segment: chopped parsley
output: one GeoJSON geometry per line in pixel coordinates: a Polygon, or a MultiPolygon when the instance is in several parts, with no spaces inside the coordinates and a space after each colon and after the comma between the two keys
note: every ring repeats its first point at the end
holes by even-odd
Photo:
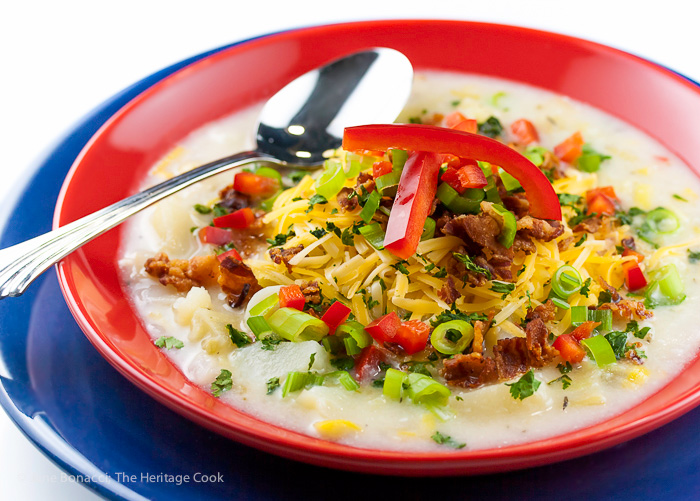
{"type": "Polygon", "coordinates": [[[685,198],[677,194],[673,194],[673,198],[684,202],[688,202],[689,201],[685,198]]]}
{"type": "Polygon", "coordinates": [[[229,212],[226,208],[218,204],[216,204],[213,208],[212,212],[214,217],[220,217],[224,215],[227,215],[229,212]]]}
{"type": "Polygon", "coordinates": [[[345,357],[341,357],[333,359],[329,363],[338,370],[350,371],[354,366],[354,359],[349,356],[345,357]]]}
{"type": "Polygon", "coordinates": [[[408,264],[408,261],[404,260],[402,260],[391,266],[399,272],[403,274],[408,276],[409,272],[407,268],[406,269],[406,264],[408,264]]]}
{"type": "Polygon", "coordinates": [[[341,236],[341,230],[332,222],[326,222],[326,228],[329,232],[333,232],[336,236],[340,238],[341,236]]]}
{"type": "Polygon", "coordinates": [[[582,245],[587,239],[588,235],[587,233],[583,233],[583,234],[579,240],[575,243],[574,247],[578,247],[582,245]]]}
{"type": "Polygon", "coordinates": [[[433,274],[433,277],[438,278],[445,278],[447,275],[447,271],[445,267],[440,267],[439,271],[433,274]]]}
{"type": "Polygon", "coordinates": [[[208,214],[212,212],[212,208],[209,207],[201,204],[195,204],[194,206],[194,210],[200,214],[208,214]]]}
{"type": "Polygon", "coordinates": [[[577,205],[583,202],[583,197],[577,195],[565,193],[561,193],[557,195],[561,206],[568,206],[573,208],[578,211],[577,205]]]}
{"type": "Polygon", "coordinates": [[[262,345],[261,348],[263,350],[270,351],[274,351],[277,346],[282,342],[282,339],[273,335],[269,335],[260,339],[262,345]]]}
{"type": "MultiPolygon", "coordinates": [[[[553,384],[557,382],[561,382],[562,384],[562,389],[566,389],[571,385],[572,381],[569,375],[563,375],[549,382],[548,385],[549,385],[553,384]]],[[[512,391],[511,389],[511,393],[512,395],[512,391]]]]}
{"type": "Polygon", "coordinates": [[[409,123],[414,124],[421,124],[422,122],[420,117],[415,117],[409,117],[409,123]]]}
{"type": "Polygon", "coordinates": [[[307,210],[306,209],[306,213],[308,213],[312,211],[315,205],[323,205],[328,203],[328,200],[323,196],[318,194],[314,194],[309,200],[309,206],[307,210]]]}
{"type": "Polygon", "coordinates": [[[405,368],[409,372],[425,375],[432,378],[434,376],[427,367],[434,367],[434,364],[432,362],[420,361],[409,361],[404,364],[405,368]]]}
{"type": "Polygon", "coordinates": [[[624,357],[624,353],[628,350],[625,349],[627,340],[627,332],[613,331],[604,336],[609,343],[617,359],[624,357]]]}
{"type": "Polygon", "coordinates": [[[270,248],[284,245],[287,241],[296,235],[294,231],[290,227],[287,233],[283,234],[282,233],[278,234],[272,239],[265,239],[270,244],[270,248]]]}
{"type": "Polygon", "coordinates": [[[213,396],[218,397],[225,391],[231,390],[232,386],[232,373],[228,370],[222,369],[219,375],[211,385],[211,389],[213,396]]]}
{"type": "Polygon", "coordinates": [[[449,436],[444,435],[437,430],[431,437],[433,441],[434,441],[438,444],[443,445],[456,449],[461,449],[465,447],[467,443],[460,443],[456,441],[449,436]]]}
{"type": "Polygon", "coordinates": [[[584,282],[580,290],[579,289],[579,294],[587,298],[590,292],[590,288],[592,281],[592,280],[589,276],[584,282]]]}
{"type": "Polygon", "coordinates": [[[688,261],[691,263],[695,263],[699,261],[700,259],[700,251],[692,251],[688,248],[688,261]]]}
{"type": "Polygon", "coordinates": [[[455,304],[453,304],[451,309],[443,311],[430,321],[432,327],[436,327],[441,324],[453,320],[463,320],[471,323],[478,320],[485,321],[489,318],[481,313],[465,313],[457,309],[455,304]]]}
{"type": "Polygon", "coordinates": [[[567,361],[565,364],[559,364],[558,363],[557,368],[561,374],[567,374],[571,372],[573,368],[570,362],[567,361]]]}
{"type": "Polygon", "coordinates": [[[226,329],[228,330],[229,336],[232,342],[239,348],[249,344],[253,341],[244,333],[234,328],[233,328],[231,324],[227,324],[226,329]]]}
{"type": "Polygon", "coordinates": [[[267,391],[266,394],[269,395],[273,393],[279,386],[280,388],[280,381],[279,377],[274,377],[269,379],[266,383],[267,387],[267,391]]]}
{"type": "Polygon", "coordinates": [[[515,284],[506,282],[498,281],[492,281],[492,286],[489,290],[502,294],[501,299],[504,299],[511,293],[515,290],[515,284]]]}
{"type": "Polygon", "coordinates": [[[535,378],[534,372],[531,368],[527,373],[522,376],[516,383],[504,383],[510,387],[510,393],[513,398],[516,399],[522,400],[534,394],[540,386],[541,382],[535,378]]]}
{"type": "Polygon", "coordinates": [[[636,338],[640,339],[644,339],[647,335],[651,328],[647,327],[640,329],[637,321],[633,320],[627,324],[625,331],[633,334],[636,338]]]}
{"type": "Polygon", "coordinates": [[[314,228],[316,229],[310,231],[311,234],[318,239],[322,238],[323,236],[327,234],[326,230],[322,228],[314,228]]]}
{"type": "Polygon", "coordinates": [[[455,259],[463,264],[467,270],[475,273],[484,275],[489,280],[492,278],[491,273],[488,269],[479,266],[474,263],[470,256],[466,254],[462,254],[454,252],[452,254],[455,259]]]}
{"type": "Polygon", "coordinates": [[[311,353],[308,365],[308,369],[306,370],[311,370],[312,367],[315,361],[316,352],[312,353],[311,353]]]}
{"type": "Polygon", "coordinates": [[[478,132],[483,135],[493,138],[501,135],[503,131],[503,127],[499,120],[495,116],[491,116],[484,122],[478,124],[478,132]]]}
{"type": "Polygon", "coordinates": [[[354,244],[354,235],[351,228],[349,227],[342,231],[342,233],[340,236],[342,244],[348,246],[353,246],[354,244]]]}
{"type": "Polygon", "coordinates": [[[289,174],[289,179],[294,183],[298,183],[306,176],[306,172],[304,171],[296,171],[289,174]]]}
{"type": "Polygon", "coordinates": [[[184,343],[178,339],[174,337],[170,336],[162,336],[155,341],[155,345],[160,348],[171,349],[180,349],[184,347],[184,343]]]}

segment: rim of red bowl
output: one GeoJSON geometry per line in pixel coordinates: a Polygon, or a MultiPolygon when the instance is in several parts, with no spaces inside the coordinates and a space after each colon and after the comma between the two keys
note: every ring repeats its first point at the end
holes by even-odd
{"type": "MultiPolygon", "coordinates": [[[[147,170],[190,131],[210,121],[269,97],[287,81],[315,66],[352,51],[375,46],[393,47],[406,53],[418,69],[476,72],[521,82],[559,92],[602,109],[638,127],[683,159],[697,175],[700,164],[700,147],[694,147],[692,134],[700,122],[700,88],[692,81],[645,59],[596,43],[559,34],[506,25],[442,20],[388,20],[327,25],[282,32],[244,41],[193,63],[149,88],[110,118],[88,143],[74,163],[62,187],[53,220],[56,228],[116,201],[133,192],[147,170]],[[237,90],[235,103],[217,93],[227,94],[222,82],[205,80],[238,65],[251,69],[252,77],[237,90]],[[178,93],[197,92],[204,86],[212,95],[199,110],[187,102],[165,107],[178,93]],[[611,85],[591,84],[590,75],[607,75],[611,85]],[[112,176],[114,170],[125,163],[134,166],[124,175],[112,176]],[[150,128],[162,135],[154,143],[142,134],[150,128]],[[177,122],[188,105],[186,121],[177,122]],[[656,106],[645,107],[651,95],[656,106]],[[156,129],[167,122],[166,133],[156,129]],[[258,74],[270,77],[255,81],[258,74]]],[[[492,449],[437,452],[411,452],[363,449],[322,440],[270,424],[227,406],[187,380],[153,344],[125,297],[116,261],[121,231],[117,227],[66,258],[58,266],[59,285],[79,326],[99,352],[128,379],[162,403],[194,421],[225,436],[263,450],[305,462],[344,469],[385,474],[416,475],[476,474],[535,466],[587,454],[639,436],[674,419],[700,403],[700,356],[695,358],[677,378],[643,402],[620,415],[591,426],[543,440],[492,449]]]]}

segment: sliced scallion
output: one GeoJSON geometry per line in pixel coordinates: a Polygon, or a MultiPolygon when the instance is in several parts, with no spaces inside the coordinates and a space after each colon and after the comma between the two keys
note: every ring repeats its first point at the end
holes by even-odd
{"type": "Polygon", "coordinates": [[[661,306],[676,305],[681,303],[686,297],[683,282],[675,264],[669,264],[651,273],[650,276],[652,280],[647,288],[645,296],[645,305],[650,308],[661,306]]]}
{"type": "Polygon", "coordinates": [[[436,222],[433,218],[427,217],[424,225],[423,232],[420,239],[422,241],[430,239],[434,237],[436,226],[436,222]]]}
{"type": "Polygon", "coordinates": [[[333,379],[338,381],[346,390],[351,391],[355,391],[359,389],[359,385],[352,377],[347,371],[337,371],[326,374],[324,379],[333,379]]]}
{"type": "Polygon", "coordinates": [[[499,169],[499,174],[504,187],[508,191],[513,191],[522,188],[521,184],[517,180],[517,179],[507,172],[500,168],[499,169]]]}
{"type": "Polygon", "coordinates": [[[369,223],[371,221],[379,206],[381,201],[381,197],[378,190],[373,190],[367,198],[364,206],[360,214],[361,218],[365,223],[369,223]]]}
{"type": "Polygon", "coordinates": [[[495,212],[503,218],[503,226],[498,238],[500,244],[509,249],[513,244],[517,229],[517,222],[514,214],[499,204],[493,204],[492,207],[495,212]]]}
{"type": "Polygon", "coordinates": [[[678,217],[675,213],[668,209],[662,208],[657,208],[645,214],[645,220],[652,232],[660,234],[669,234],[677,231],[680,227],[680,222],[678,217]]]}
{"type": "Polygon", "coordinates": [[[595,361],[598,367],[603,367],[612,363],[615,363],[617,359],[610,343],[603,335],[597,335],[583,340],[581,342],[588,350],[595,361]]]}
{"type": "Polygon", "coordinates": [[[384,380],[383,390],[383,394],[388,397],[395,400],[401,400],[403,393],[403,384],[407,374],[401,371],[389,367],[386,372],[384,380]]]}
{"type": "Polygon", "coordinates": [[[278,306],[279,302],[279,298],[278,293],[275,292],[260,301],[250,308],[249,312],[251,316],[267,316],[274,308],[278,306]]]}
{"type": "Polygon", "coordinates": [[[371,168],[375,160],[374,158],[359,155],[350,152],[346,152],[345,161],[345,177],[349,179],[357,177],[361,171],[366,170],[371,168]]]}
{"type": "Polygon", "coordinates": [[[372,344],[372,338],[365,330],[362,324],[356,321],[348,321],[337,327],[335,336],[344,340],[347,339],[352,339],[360,350],[372,344]]]}
{"type": "Polygon", "coordinates": [[[312,340],[319,341],[329,333],[329,329],[326,323],[316,317],[292,308],[285,307],[277,310],[267,319],[269,324],[273,331],[279,336],[290,341],[296,342],[312,340]]]}
{"type": "Polygon", "coordinates": [[[552,289],[556,295],[563,299],[566,299],[579,290],[583,284],[580,273],[575,268],[570,265],[562,265],[555,273],[552,279],[551,284],[552,289]]]}
{"type": "Polygon", "coordinates": [[[333,355],[337,355],[337,354],[341,353],[343,345],[342,340],[335,336],[325,336],[321,342],[325,350],[329,353],[333,355]]]}
{"type": "Polygon", "coordinates": [[[570,309],[570,305],[564,300],[560,298],[556,297],[552,297],[551,300],[554,305],[565,310],[566,310],[570,309]]]}
{"type": "Polygon", "coordinates": [[[324,171],[316,181],[315,183],[316,193],[328,199],[329,199],[336,195],[342,188],[346,179],[342,164],[338,159],[328,159],[324,164],[324,171]]]}
{"type": "Polygon", "coordinates": [[[587,321],[588,319],[588,310],[587,306],[572,306],[571,309],[571,323],[573,326],[577,326],[587,321]]]}
{"type": "Polygon", "coordinates": [[[260,339],[260,334],[266,332],[271,331],[271,328],[267,322],[264,316],[250,316],[246,322],[248,326],[256,337],[260,339]]]}
{"type": "Polygon", "coordinates": [[[604,332],[610,331],[612,328],[612,311],[605,309],[603,310],[587,310],[588,318],[589,321],[600,322],[600,325],[596,329],[596,330],[604,332]]]}
{"type": "Polygon", "coordinates": [[[393,170],[399,170],[403,169],[405,163],[408,157],[408,153],[406,150],[396,149],[391,149],[390,152],[391,153],[392,165],[393,170]]]}
{"type": "Polygon", "coordinates": [[[451,355],[461,353],[467,348],[474,338],[473,326],[468,322],[463,320],[451,320],[438,325],[433,331],[430,338],[431,343],[436,350],[444,354],[451,355]]]}
{"type": "Polygon", "coordinates": [[[407,391],[408,395],[414,403],[421,404],[428,403],[444,405],[452,392],[445,386],[428,376],[418,373],[409,373],[407,376],[408,389],[407,391]]]}
{"type": "Polygon", "coordinates": [[[400,183],[401,173],[397,171],[391,171],[393,172],[378,177],[375,181],[376,188],[385,195],[391,195],[388,189],[398,187],[399,181],[400,183]]]}
{"type": "Polygon", "coordinates": [[[474,214],[478,213],[480,209],[480,204],[481,200],[474,199],[462,196],[447,183],[441,183],[438,187],[436,194],[436,197],[447,207],[454,213],[463,214],[469,213],[474,214]]]}
{"type": "Polygon", "coordinates": [[[363,226],[359,229],[360,233],[375,249],[380,250],[384,249],[383,242],[385,237],[385,233],[382,229],[379,223],[374,223],[367,225],[363,226]]]}

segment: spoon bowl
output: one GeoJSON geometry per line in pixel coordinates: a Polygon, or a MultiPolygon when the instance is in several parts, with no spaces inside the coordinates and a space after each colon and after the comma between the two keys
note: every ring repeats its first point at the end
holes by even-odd
{"type": "Polygon", "coordinates": [[[33,280],[51,266],[86,243],[119,224],[143,209],[193,184],[222,172],[254,162],[266,162],[286,167],[315,168],[335,149],[341,145],[343,128],[364,123],[392,122],[400,112],[409,96],[413,74],[411,63],[404,55],[394,49],[376,48],[350,54],[304,74],[282,88],[265,105],[259,118],[256,150],[235,154],[195,168],[55,230],[0,251],[0,298],[20,296],[33,280]]]}

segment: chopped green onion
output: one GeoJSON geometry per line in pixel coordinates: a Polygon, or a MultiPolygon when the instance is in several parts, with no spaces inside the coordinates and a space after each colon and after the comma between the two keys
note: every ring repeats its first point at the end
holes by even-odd
{"type": "Polygon", "coordinates": [[[342,339],[342,341],[346,354],[351,356],[358,355],[362,350],[358,345],[357,341],[351,337],[346,337],[342,339]]]}
{"type": "Polygon", "coordinates": [[[396,149],[392,149],[390,150],[392,161],[392,167],[394,171],[403,169],[405,163],[408,157],[408,153],[406,150],[396,149]]]}
{"type": "Polygon", "coordinates": [[[532,162],[535,166],[540,167],[544,162],[544,155],[549,152],[544,148],[540,146],[532,146],[528,147],[524,154],[525,157],[532,162]]]}
{"type": "Polygon", "coordinates": [[[676,305],[681,303],[686,297],[683,282],[675,264],[669,264],[655,271],[650,274],[651,282],[647,288],[646,293],[645,305],[650,308],[661,306],[676,305]]]}
{"type": "Polygon", "coordinates": [[[566,310],[570,309],[570,305],[564,300],[560,298],[556,297],[552,297],[551,300],[554,305],[565,310],[566,310]]]}
{"type": "Polygon", "coordinates": [[[341,190],[344,185],[346,177],[341,162],[336,159],[328,159],[324,164],[324,171],[316,181],[315,184],[316,192],[327,200],[336,195],[341,190]]]}
{"type": "Polygon", "coordinates": [[[380,250],[384,249],[383,242],[385,237],[385,233],[382,229],[379,223],[371,223],[373,224],[366,225],[359,228],[360,233],[375,249],[380,250]]]}
{"type": "Polygon", "coordinates": [[[430,239],[434,237],[436,226],[436,222],[433,218],[427,217],[424,225],[423,232],[420,239],[422,241],[430,239]]]}
{"type": "Polygon", "coordinates": [[[370,223],[379,206],[381,201],[381,197],[378,190],[373,190],[367,198],[364,206],[361,211],[360,215],[363,221],[367,223],[370,223]]]}
{"type": "Polygon", "coordinates": [[[246,322],[248,326],[258,339],[262,333],[266,332],[271,331],[271,328],[267,322],[264,316],[250,316],[246,322]]]}
{"type": "Polygon", "coordinates": [[[522,188],[521,184],[517,180],[517,179],[505,171],[501,168],[499,168],[499,174],[504,187],[508,191],[513,191],[522,188]]]}
{"type": "Polygon", "coordinates": [[[372,344],[372,338],[365,330],[362,324],[356,321],[347,321],[339,326],[336,330],[335,337],[345,340],[346,339],[352,339],[360,350],[372,344]]]}
{"type": "Polygon", "coordinates": [[[333,355],[336,355],[340,353],[343,346],[343,343],[341,339],[335,336],[326,336],[321,341],[324,348],[327,352],[333,355]]]}
{"type": "Polygon", "coordinates": [[[374,160],[370,157],[361,156],[354,153],[346,152],[345,161],[345,177],[349,179],[357,177],[362,170],[366,170],[372,167],[374,160]]]}
{"type": "Polygon", "coordinates": [[[280,173],[275,169],[268,167],[259,167],[255,172],[255,174],[261,176],[270,178],[277,179],[281,188],[282,186],[282,177],[280,173]]]}
{"type": "Polygon", "coordinates": [[[503,226],[501,232],[498,237],[498,241],[506,248],[510,248],[513,244],[517,229],[517,222],[514,214],[506,209],[506,208],[498,204],[493,204],[492,207],[496,213],[503,218],[503,226]]]}
{"type": "Polygon", "coordinates": [[[575,268],[570,265],[562,265],[555,273],[551,282],[552,289],[556,295],[563,299],[568,299],[569,296],[580,290],[583,284],[580,273],[575,268]]]}
{"type": "Polygon", "coordinates": [[[611,345],[605,337],[601,335],[597,335],[590,338],[584,339],[581,342],[588,350],[594,359],[598,367],[602,367],[616,362],[617,359],[611,345]]]}
{"type": "Polygon", "coordinates": [[[447,403],[447,399],[451,395],[451,391],[445,386],[428,376],[418,373],[408,373],[407,378],[408,386],[407,393],[413,402],[419,404],[430,403],[443,405],[447,403]]]}
{"type": "Polygon", "coordinates": [[[272,309],[276,307],[279,303],[279,298],[278,293],[275,292],[258,302],[250,308],[249,313],[252,316],[265,316],[271,313],[272,309]]]}
{"type": "Polygon", "coordinates": [[[308,372],[304,373],[295,371],[288,373],[282,388],[282,397],[284,398],[290,393],[314,386],[319,386],[323,384],[324,377],[319,375],[308,372]]]}
{"type": "Polygon", "coordinates": [[[462,320],[452,320],[438,325],[432,332],[430,340],[434,348],[441,353],[449,355],[457,354],[463,352],[469,345],[472,341],[474,337],[473,327],[469,322],[462,320]]]}
{"type": "Polygon", "coordinates": [[[604,310],[587,310],[588,317],[587,317],[589,321],[600,322],[600,324],[595,330],[608,332],[612,329],[612,311],[606,309],[604,310]]]}
{"type": "MultiPolygon", "coordinates": [[[[480,203],[483,199],[469,198],[461,195],[448,184],[446,183],[441,183],[438,187],[436,194],[436,197],[447,207],[454,213],[463,214],[469,213],[474,214],[478,213],[480,209],[480,203]]],[[[477,190],[483,193],[483,190],[477,190]]]]}
{"type": "Polygon", "coordinates": [[[260,206],[263,210],[267,212],[271,211],[274,205],[274,203],[279,196],[283,191],[282,190],[278,190],[274,195],[260,202],[260,206]]]}
{"type": "Polygon", "coordinates": [[[336,379],[346,390],[351,391],[355,391],[359,389],[359,385],[352,377],[347,371],[337,371],[326,374],[324,379],[336,379]]]}
{"type": "Polygon", "coordinates": [[[268,322],[273,331],[281,337],[290,341],[296,342],[312,340],[319,341],[329,333],[329,329],[326,323],[319,319],[311,315],[292,308],[285,307],[277,310],[268,318],[268,322]]]}
{"type": "Polygon", "coordinates": [[[389,367],[386,372],[384,380],[383,390],[383,394],[388,397],[395,400],[401,400],[403,393],[403,383],[406,378],[407,374],[401,371],[389,367]]]}
{"type": "Polygon", "coordinates": [[[398,186],[401,177],[401,173],[397,171],[392,171],[391,173],[383,175],[379,177],[375,180],[375,185],[377,189],[382,192],[382,194],[390,196],[395,194],[395,190],[398,186]],[[390,188],[394,188],[394,193],[389,191],[390,188]]]}
{"type": "Polygon", "coordinates": [[[645,217],[645,221],[649,226],[648,230],[655,233],[662,234],[669,234],[678,230],[680,226],[680,221],[676,214],[670,210],[660,207],[648,212],[645,217]]]}
{"type": "Polygon", "coordinates": [[[587,321],[588,319],[588,310],[587,306],[572,306],[571,309],[571,323],[573,326],[577,326],[587,321]]]}
{"type": "Polygon", "coordinates": [[[456,413],[446,405],[437,404],[432,402],[427,402],[422,404],[425,408],[433,414],[439,419],[444,422],[454,418],[456,413]]]}
{"type": "Polygon", "coordinates": [[[586,172],[595,172],[599,170],[602,161],[610,158],[610,156],[599,153],[593,149],[590,145],[586,143],[582,147],[582,153],[575,162],[579,170],[586,172]]]}

